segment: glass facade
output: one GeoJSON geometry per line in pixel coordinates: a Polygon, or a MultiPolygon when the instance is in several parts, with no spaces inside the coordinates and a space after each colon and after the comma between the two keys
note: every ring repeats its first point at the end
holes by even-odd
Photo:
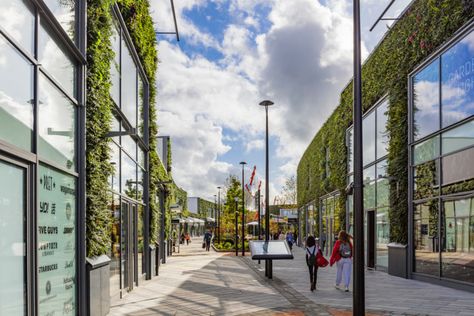
{"type": "Polygon", "coordinates": [[[474,109],[472,105],[474,101],[474,50],[471,43],[474,39],[474,32],[472,31],[443,51],[426,66],[412,76],[412,109],[414,114],[412,123],[411,164],[411,173],[413,184],[413,206],[414,272],[465,282],[474,283],[474,252],[472,247],[474,228],[472,214],[472,204],[474,185],[474,124],[474,109]]]}
{"type": "Polygon", "coordinates": [[[340,206],[340,200],[339,202],[340,195],[337,191],[325,196],[320,199],[320,234],[319,232],[321,249],[326,256],[330,256],[336,239],[338,234],[341,229],[341,224],[339,216],[341,207],[340,206]]]}
{"type": "MultiPolygon", "coordinates": [[[[389,242],[389,233],[390,229],[388,217],[389,209],[389,184],[387,172],[387,160],[386,158],[389,138],[386,129],[388,113],[388,99],[383,99],[371,110],[363,116],[363,163],[364,167],[363,174],[363,202],[366,220],[369,214],[372,220],[364,222],[365,235],[366,263],[373,263],[376,267],[388,268],[388,251],[387,246],[389,242]],[[368,231],[371,232],[369,237],[368,231]],[[368,256],[372,257],[368,260],[368,256]],[[371,225],[374,227],[367,227],[371,225]]],[[[348,168],[349,174],[347,178],[349,184],[353,182],[353,126],[347,130],[346,139],[348,168]]],[[[348,218],[346,228],[352,234],[353,210],[353,195],[348,195],[346,205],[348,218]]]]}
{"type": "Polygon", "coordinates": [[[35,306],[35,315],[78,315],[78,300],[77,271],[84,269],[85,264],[78,264],[77,236],[83,234],[78,232],[78,209],[83,207],[81,199],[77,199],[79,172],[77,165],[77,155],[82,151],[77,140],[78,112],[83,98],[82,92],[77,86],[85,78],[79,78],[85,59],[74,39],[77,32],[75,20],[80,13],[76,10],[77,1],[45,0],[48,11],[36,6],[42,2],[20,0],[16,1],[0,0],[0,127],[0,155],[5,152],[10,155],[8,159],[0,156],[0,186],[5,186],[0,191],[0,223],[12,231],[6,240],[3,233],[0,250],[1,262],[9,267],[0,269],[9,273],[0,275],[0,313],[7,311],[7,315],[20,315],[33,314],[29,306],[35,306]],[[8,203],[8,213],[3,209],[4,203],[8,203]],[[26,229],[25,223],[32,223],[31,229],[26,229]],[[65,31],[70,37],[64,36],[65,31]]]}
{"type": "Polygon", "coordinates": [[[112,232],[112,247],[109,252],[112,258],[111,271],[111,295],[113,300],[121,297],[138,284],[140,278],[145,272],[145,233],[144,229],[146,206],[144,185],[146,180],[147,174],[145,167],[146,152],[144,134],[137,124],[143,124],[143,120],[138,119],[138,110],[145,116],[147,109],[145,102],[146,86],[137,65],[134,60],[131,45],[127,40],[126,32],[115,18],[112,39],[112,45],[115,55],[110,71],[112,84],[110,90],[110,95],[115,104],[115,116],[112,122],[112,131],[114,135],[110,144],[112,152],[112,163],[114,167],[114,174],[109,180],[111,195],[111,201],[110,210],[113,215],[112,232]]]}

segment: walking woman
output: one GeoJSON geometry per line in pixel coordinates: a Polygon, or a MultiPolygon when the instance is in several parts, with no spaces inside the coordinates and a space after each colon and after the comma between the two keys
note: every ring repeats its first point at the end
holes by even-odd
{"type": "Polygon", "coordinates": [[[330,260],[331,267],[335,263],[337,264],[337,268],[336,283],[335,287],[338,289],[342,280],[342,274],[344,274],[344,286],[345,292],[349,292],[349,288],[352,266],[352,245],[350,241],[351,236],[343,230],[339,233],[338,239],[335,244],[332,253],[330,260]]]}
{"type": "Polygon", "coordinates": [[[316,289],[317,276],[318,266],[316,261],[316,257],[319,251],[319,248],[317,244],[316,246],[315,238],[312,236],[308,236],[306,240],[306,262],[308,266],[309,270],[310,280],[310,290],[313,291],[316,289]]]}

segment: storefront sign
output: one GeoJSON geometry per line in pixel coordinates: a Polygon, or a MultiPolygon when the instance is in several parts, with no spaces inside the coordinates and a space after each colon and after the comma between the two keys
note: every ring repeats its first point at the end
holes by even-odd
{"type": "Polygon", "coordinates": [[[75,294],[76,280],[75,251],[76,243],[75,232],[75,178],[42,165],[39,168],[39,208],[37,229],[38,239],[38,281],[39,315],[55,316],[60,315],[75,315],[75,294]]]}

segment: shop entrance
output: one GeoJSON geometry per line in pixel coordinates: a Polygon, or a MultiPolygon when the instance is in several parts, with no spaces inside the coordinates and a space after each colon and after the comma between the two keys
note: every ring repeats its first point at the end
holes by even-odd
{"type": "Polygon", "coordinates": [[[372,211],[367,211],[367,218],[366,241],[366,256],[367,254],[366,263],[368,268],[370,268],[374,269],[375,267],[375,244],[376,246],[375,239],[376,224],[375,217],[375,210],[370,210],[372,211]]]}
{"type": "Polygon", "coordinates": [[[138,241],[136,228],[137,218],[137,204],[122,199],[121,208],[121,215],[122,227],[121,231],[122,235],[121,246],[122,251],[121,255],[122,269],[121,273],[123,282],[122,283],[122,296],[133,289],[135,285],[138,285],[138,258],[137,247],[138,241]]]}

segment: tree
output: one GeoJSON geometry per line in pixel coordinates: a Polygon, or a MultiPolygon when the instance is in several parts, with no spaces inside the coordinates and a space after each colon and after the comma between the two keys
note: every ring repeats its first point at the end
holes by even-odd
{"type": "Polygon", "coordinates": [[[293,175],[286,179],[286,180],[281,192],[281,196],[283,197],[284,203],[282,204],[296,204],[297,199],[296,180],[295,176],[293,175]]]}

